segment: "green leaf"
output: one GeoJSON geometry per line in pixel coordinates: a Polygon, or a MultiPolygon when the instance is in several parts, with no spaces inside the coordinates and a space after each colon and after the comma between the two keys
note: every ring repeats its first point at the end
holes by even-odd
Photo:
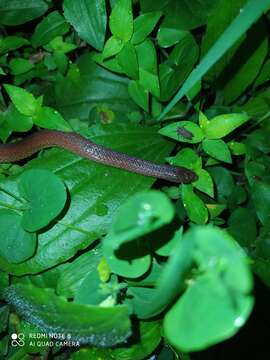
{"type": "Polygon", "coordinates": [[[13,104],[10,104],[6,112],[5,113],[5,119],[7,123],[9,128],[13,131],[20,132],[25,132],[31,129],[33,125],[33,121],[31,116],[26,116],[20,113],[13,104]]]}
{"type": "Polygon", "coordinates": [[[49,333],[55,333],[70,334],[72,340],[77,341],[82,345],[87,344],[106,347],[112,346],[122,342],[130,335],[130,322],[128,316],[128,310],[125,305],[121,305],[114,307],[102,307],[77,304],[66,301],[63,297],[57,297],[52,289],[40,289],[36,287],[17,284],[9,287],[5,291],[5,297],[6,301],[14,306],[17,313],[23,317],[27,322],[38,327],[42,331],[49,333]]]}
{"type": "Polygon", "coordinates": [[[45,128],[49,129],[53,129],[63,131],[70,131],[71,129],[70,125],[68,124],[58,111],[54,110],[53,108],[47,107],[42,107],[33,117],[33,121],[35,125],[45,128]]]}
{"type": "Polygon", "coordinates": [[[252,190],[251,192],[252,198],[256,211],[257,215],[259,219],[263,225],[267,225],[270,224],[270,185],[267,183],[259,181],[258,181],[252,186],[252,190]]]}
{"type": "Polygon", "coordinates": [[[257,0],[250,0],[243,8],[239,15],[235,18],[229,26],[210,49],[197,67],[193,69],[193,70],[180,89],[163,111],[159,117],[160,120],[168,113],[181,98],[189,92],[196,83],[202,79],[202,78],[215,63],[222,57],[260,16],[270,5],[270,0],[261,0],[259,4],[258,4],[257,0]]]}
{"type": "MultiPolygon", "coordinates": [[[[64,216],[47,231],[39,234],[39,244],[36,255],[28,261],[21,265],[11,266],[0,257],[0,269],[4,269],[10,273],[19,275],[37,273],[63,262],[73,257],[78,251],[86,248],[95,240],[107,233],[111,225],[113,216],[120,205],[133,194],[150,188],[155,179],[96,163],[79,157],[67,151],[58,149],[44,150],[42,156],[28,163],[23,170],[36,169],[50,170],[58,175],[67,186],[71,199],[70,206],[64,216]]],[[[167,154],[172,150],[172,145],[160,137],[154,128],[128,124],[112,124],[101,126],[94,126],[88,131],[84,135],[93,141],[107,147],[155,162],[162,161],[167,154]]],[[[1,188],[15,195],[16,199],[20,197],[17,188],[18,176],[1,182],[1,188]]],[[[21,206],[20,202],[9,196],[5,192],[0,192],[0,208],[5,205],[21,206]]]]}
{"type": "Polygon", "coordinates": [[[139,68],[139,81],[146,91],[148,91],[154,95],[154,96],[159,97],[160,95],[160,90],[159,79],[157,75],[152,73],[148,71],[143,69],[144,68],[139,68]]]}
{"type": "Polygon", "coordinates": [[[33,170],[24,171],[20,178],[19,189],[21,194],[29,203],[29,208],[24,212],[22,220],[22,225],[24,229],[31,232],[39,230],[47,225],[58,215],[65,205],[66,199],[66,190],[62,181],[54,174],[46,170],[33,170]]]}
{"type": "Polygon", "coordinates": [[[1,242],[0,254],[7,261],[13,263],[19,263],[24,261],[33,256],[36,246],[36,238],[35,234],[31,234],[25,231],[22,227],[21,223],[22,217],[17,213],[13,211],[9,210],[0,209],[0,220],[1,232],[0,236],[1,242]]]}
{"type": "Polygon", "coordinates": [[[24,89],[11,85],[5,84],[4,87],[18,111],[27,116],[32,116],[37,113],[37,112],[40,108],[40,104],[37,98],[36,100],[33,95],[24,89]]]}
{"type": "Polygon", "coordinates": [[[232,154],[237,156],[246,154],[246,148],[245,144],[235,141],[230,141],[228,144],[230,150],[232,154]]]}
{"type": "Polygon", "coordinates": [[[119,64],[125,73],[127,75],[131,78],[136,79],[138,79],[139,75],[138,63],[137,54],[135,50],[135,47],[130,43],[132,42],[127,42],[116,57],[117,59],[119,64]]]}
{"type": "Polygon", "coordinates": [[[228,230],[231,235],[238,241],[241,246],[246,247],[252,246],[255,243],[257,230],[256,227],[256,218],[251,210],[247,208],[237,207],[231,214],[228,220],[228,226],[229,224],[228,230]]]}
{"type": "Polygon", "coordinates": [[[198,180],[197,180],[191,184],[195,187],[195,188],[205,193],[211,197],[214,198],[214,186],[213,181],[210,175],[207,171],[203,169],[200,169],[196,171],[197,177],[198,175],[198,180]]]}
{"type": "Polygon", "coordinates": [[[124,45],[123,41],[114,36],[111,36],[106,42],[103,51],[102,56],[103,60],[107,58],[111,57],[119,53],[122,49],[124,45]]]}
{"type": "Polygon", "coordinates": [[[200,350],[206,347],[228,338],[236,333],[245,322],[251,311],[253,304],[253,300],[249,293],[252,289],[252,280],[250,272],[247,266],[245,255],[229,235],[220,229],[208,226],[209,227],[197,227],[190,230],[185,236],[184,242],[193,242],[194,246],[193,258],[198,271],[184,294],[169,311],[166,315],[164,324],[165,334],[169,341],[173,345],[178,349],[186,352],[200,350]],[[188,333],[184,330],[191,322],[193,325],[188,333]]]}
{"type": "Polygon", "coordinates": [[[19,36],[6,36],[8,37],[1,38],[0,41],[0,54],[4,54],[5,53],[19,48],[25,45],[29,44],[29,41],[19,36]]]}
{"type": "Polygon", "coordinates": [[[62,16],[58,11],[53,11],[46,16],[36,27],[33,35],[31,39],[31,43],[35,48],[40,46],[45,45],[55,38],[56,36],[60,36],[64,34],[69,31],[69,26],[65,20],[62,16]]]}
{"type": "Polygon", "coordinates": [[[57,108],[66,120],[74,118],[78,118],[82,120],[88,120],[89,114],[92,109],[99,105],[107,105],[115,114],[118,120],[126,122],[127,114],[138,109],[134,103],[129,97],[127,89],[127,79],[114,74],[96,65],[91,58],[91,54],[86,54],[80,59],[78,64],[79,68],[79,78],[77,82],[74,82],[72,78],[67,77],[57,82],[56,87],[56,100],[57,108]]]}
{"type": "Polygon", "coordinates": [[[132,0],[117,0],[117,1],[111,12],[109,23],[110,29],[113,35],[118,38],[124,42],[128,42],[131,38],[133,34],[133,23],[132,4],[132,0]]]}
{"type": "Polygon", "coordinates": [[[41,0],[19,0],[21,1],[13,0],[2,0],[0,3],[0,24],[12,26],[17,25],[23,24],[41,16],[47,11],[48,7],[45,1],[41,0]]]}
{"type": "Polygon", "coordinates": [[[81,285],[84,280],[93,270],[97,268],[99,263],[102,255],[100,247],[91,250],[81,255],[73,261],[64,265],[60,272],[60,274],[57,280],[56,290],[58,295],[62,295],[68,298],[74,298],[74,297],[81,285]]]}
{"type": "Polygon", "coordinates": [[[250,119],[249,115],[238,113],[230,113],[232,114],[228,114],[218,115],[208,122],[204,129],[205,136],[209,139],[219,139],[227,135],[242,125],[250,119]]]}
{"type": "Polygon", "coordinates": [[[149,12],[145,14],[143,14],[136,18],[134,22],[134,32],[130,42],[135,45],[136,45],[144,41],[146,38],[153,30],[156,25],[162,14],[161,12],[157,11],[152,11],[154,12],[149,12]]]}
{"type": "Polygon", "coordinates": [[[234,186],[234,181],[230,171],[222,167],[216,166],[218,167],[208,167],[207,170],[211,175],[212,176],[217,187],[217,195],[219,200],[223,200],[229,196],[230,196],[233,190],[234,186]]]}
{"type": "Polygon", "coordinates": [[[183,185],[181,186],[182,194],[182,202],[183,200],[184,207],[190,220],[198,224],[204,224],[207,222],[208,218],[208,212],[206,207],[203,201],[193,192],[192,185],[183,185]]]}
{"type": "Polygon", "coordinates": [[[67,20],[75,29],[78,33],[79,37],[98,50],[102,50],[104,42],[106,29],[107,20],[106,7],[105,0],[94,1],[82,0],[64,0],[63,9],[64,7],[64,15],[67,20]]]}
{"type": "Polygon", "coordinates": [[[128,89],[129,94],[133,101],[139,106],[147,112],[148,112],[149,106],[149,95],[148,91],[144,89],[142,85],[137,81],[132,80],[132,81],[129,82],[128,89]]]}
{"type": "MultiPolygon", "coordinates": [[[[104,290],[105,284],[101,282],[101,281],[97,267],[90,272],[88,274],[83,280],[75,295],[74,300],[75,303],[83,304],[96,305],[100,305],[109,295],[110,294],[105,291],[104,290]]],[[[111,302],[115,302],[113,298],[111,302]]]]}
{"type": "Polygon", "coordinates": [[[217,140],[212,140],[206,139],[202,141],[202,147],[205,152],[212,157],[218,160],[223,161],[227,163],[232,163],[232,160],[230,152],[228,146],[224,141],[219,139],[217,140]]]}
{"type": "Polygon", "coordinates": [[[57,36],[48,43],[47,45],[43,46],[46,50],[51,51],[57,52],[65,54],[72,51],[78,47],[74,44],[70,42],[64,42],[62,36],[57,36]]]}
{"type": "Polygon", "coordinates": [[[18,75],[26,72],[34,68],[34,65],[28,60],[21,58],[15,58],[10,61],[9,66],[12,74],[14,75],[18,75]]]}
{"type": "Polygon", "coordinates": [[[159,97],[160,95],[160,87],[159,80],[157,72],[157,58],[155,46],[151,40],[147,38],[144,42],[136,46],[136,50],[138,59],[139,67],[139,81],[143,88],[153,94],[154,96],[159,97]]]}
{"type": "Polygon", "coordinates": [[[175,46],[173,50],[170,54],[168,58],[165,62],[160,64],[159,69],[161,88],[161,100],[166,101],[170,99],[175,92],[181,85],[184,81],[194,66],[197,61],[199,53],[199,49],[197,44],[194,38],[190,33],[186,33],[179,44],[175,46]]]}
{"type": "Polygon", "coordinates": [[[138,277],[145,273],[150,268],[151,259],[143,242],[138,239],[141,236],[157,229],[166,224],[170,223],[174,215],[174,210],[168,198],[163,193],[155,191],[151,191],[136,194],[132,197],[124,204],[120,207],[115,218],[109,233],[103,242],[103,250],[109,265],[112,271],[119,275],[132,278],[138,277]]]}
{"type": "Polygon", "coordinates": [[[186,167],[197,172],[201,170],[202,166],[202,161],[201,157],[199,157],[195,151],[189,148],[184,148],[179,152],[177,153],[175,157],[171,157],[167,159],[169,163],[173,165],[186,167]]]}
{"type": "Polygon", "coordinates": [[[204,137],[204,135],[201,129],[197,124],[190,121],[179,121],[181,122],[176,122],[166,126],[162,128],[159,132],[161,134],[182,142],[191,143],[197,143],[202,141],[204,137]]]}
{"type": "Polygon", "coordinates": [[[134,339],[126,344],[122,347],[118,347],[115,349],[104,349],[92,348],[82,349],[72,355],[72,360],[87,360],[91,359],[110,360],[140,360],[145,358],[153,352],[160,342],[161,336],[160,322],[144,322],[140,321],[138,330],[139,336],[134,339]]]}

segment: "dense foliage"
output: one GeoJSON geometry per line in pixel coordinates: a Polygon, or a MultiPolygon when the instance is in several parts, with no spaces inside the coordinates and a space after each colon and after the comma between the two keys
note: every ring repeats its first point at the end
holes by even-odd
{"type": "Polygon", "coordinates": [[[268,45],[270,0],[63,0],[0,0],[0,138],[3,143],[11,143],[41,128],[77,132],[99,144],[159,163],[166,162],[191,169],[199,176],[193,183],[178,185],[91,162],[60,148],[47,149],[18,163],[0,164],[0,359],[100,359],[131,360],[149,359],[168,360],[194,358],[196,353],[232,337],[246,322],[254,307],[253,272],[269,287],[270,283],[269,247],[270,227],[270,124],[270,63],[268,45]]]}

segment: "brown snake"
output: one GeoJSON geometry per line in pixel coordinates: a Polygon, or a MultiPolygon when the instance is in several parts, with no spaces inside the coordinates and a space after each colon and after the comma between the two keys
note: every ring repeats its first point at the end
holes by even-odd
{"type": "Polygon", "coordinates": [[[135,173],[167,180],[172,182],[181,183],[189,183],[197,179],[197,175],[192,171],[186,168],[167,165],[161,165],[157,164],[119,152],[106,148],[91,141],[74,132],[65,132],[49,130],[41,130],[30,135],[17,143],[5,144],[0,144],[0,163],[15,162],[28,157],[42,149],[56,146],[70,151],[75,154],[93,161],[119,168],[135,173]]]}

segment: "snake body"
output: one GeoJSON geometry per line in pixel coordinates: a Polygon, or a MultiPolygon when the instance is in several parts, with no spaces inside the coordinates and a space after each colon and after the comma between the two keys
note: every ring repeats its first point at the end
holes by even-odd
{"type": "Polygon", "coordinates": [[[27,158],[42,149],[56,146],[70,151],[75,154],[93,161],[148,176],[159,178],[178,183],[189,183],[197,179],[196,174],[190,170],[183,167],[179,167],[168,165],[161,165],[106,148],[91,141],[76,133],[70,132],[65,132],[50,130],[42,130],[29,135],[22,140],[15,143],[5,144],[0,144],[0,163],[4,163],[15,162],[27,158]]]}

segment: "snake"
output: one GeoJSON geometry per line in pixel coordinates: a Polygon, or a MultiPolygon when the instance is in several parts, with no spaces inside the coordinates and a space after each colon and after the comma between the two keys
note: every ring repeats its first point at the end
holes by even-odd
{"type": "Polygon", "coordinates": [[[13,163],[27,158],[41,150],[52,147],[57,147],[65,149],[73,153],[89,160],[129,171],[130,172],[141,174],[145,176],[154,177],[176,183],[191,183],[197,179],[197,175],[191,170],[180,166],[166,165],[158,164],[120,152],[107,148],[102,145],[97,144],[75,132],[66,132],[55,130],[39,130],[14,143],[0,144],[0,163],[13,163]]]}

